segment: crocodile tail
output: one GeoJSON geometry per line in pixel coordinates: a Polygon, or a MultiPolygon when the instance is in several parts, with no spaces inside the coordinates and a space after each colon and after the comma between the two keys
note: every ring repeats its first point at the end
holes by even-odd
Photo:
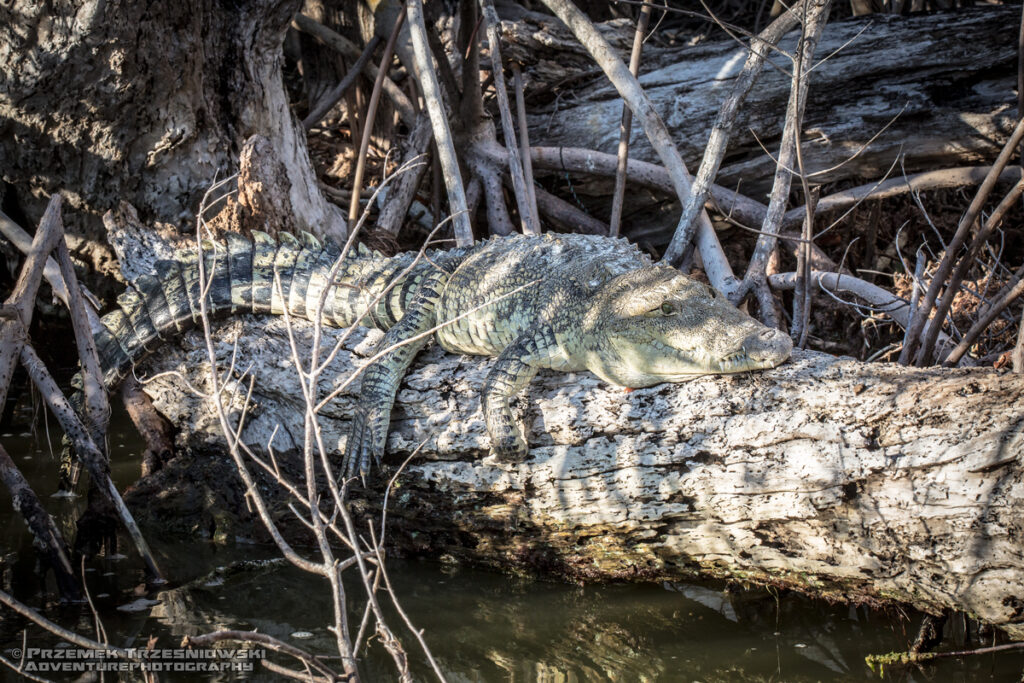
{"type": "MultiPolygon", "coordinates": [[[[341,260],[338,247],[323,244],[308,232],[295,236],[281,232],[277,241],[264,232],[254,231],[251,241],[237,233],[225,233],[223,241],[203,241],[203,270],[207,287],[201,280],[197,252],[182,249],[173,260],[157,260],[153,273],[140,276],[117,298],[118,308],[104,316],[95,335],[99,359],[107,388],[116,386],[129,374],[136,363],[164,343],[195,327],[200,318],[203,293],[208,317],[212,319],[243,313],[287,315],[313,320],[323,297],[322,323],[333,326],[347,326],[357,322],[386,330],[402,316],[421,277],[417,269],[401,282],[395,282],[416,257],[410,253],[388,258],[363,248],[341,260]],[[385,296],[377,296],[391,285],[385,296]]],[[[432,267],[426,261],[415,268],[432,267]]]]}

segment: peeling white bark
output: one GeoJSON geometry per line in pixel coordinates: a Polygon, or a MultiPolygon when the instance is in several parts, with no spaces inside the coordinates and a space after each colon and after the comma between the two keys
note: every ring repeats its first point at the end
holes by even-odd
{"type": "MultiPolygon", "coordinates": [[[[1024,443],[1024,378],[988,369],[911,369],[803,352],[781,368],[764,373],[706,378],[623,393],[588,374],[540,373],[521,405],[532,452],[524,463],[500,463],[486,456],[488,442],[478,394],[492,360],[448,355],[434,346],[419,360],[399,391],[388,446],[388,463],[394,467],[426,439],[425,447],[402,476],[389,508],[389,539],[400,550],[583,579],[675,579],[706,575],[787,586],[837,599],[905,602],[933,613],[946,607],[967,611],[1024,639],[1024,555],[1019,542],[1024,511],[1021,454],[1024,443]]],[[[237,339],[244,365],[253,363],[258,375],[255,411],[244,433],[249,444],[265,445],[276,426],[275,448],[285,452],[301,437],[301,395],[293,376],[283,320],[246,316],[219,326],[218,353],[225,368],[237,339]]],[[[207,450],[219,443],[212,411],[169,376],[146,386],[157,407],[184,429],[183,443],[207,450]]],[[[205,350],[193,334],[178,348],[166,348],[144,367],[147,374],[174,369],[204,387],[205,350]]],[[[354,397],[342,396],[325,409],[322,423],[327,441],[341,451],[354,397]]],[[[360,359],[346,349],[333,364],[331,376],[344,377],[360,359]]],[[[348,346],[366,354],[371,346],[362,332],[348,346]]],[[[380,501],[379,488],[366,495],[369,510],[380,501]]],[[[297,325],[300,338],[308,343],[309,325],[297,325]]]]}

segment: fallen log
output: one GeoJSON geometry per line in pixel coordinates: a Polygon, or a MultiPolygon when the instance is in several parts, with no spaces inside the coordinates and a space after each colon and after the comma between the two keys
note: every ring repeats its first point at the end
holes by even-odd
{"type": "MultiPolygon", "coordinates": [[[[1017,12],[1009,6],[905,17],[877,15],[829,23],[818,52],[829,57],[815,66],[802,139],[804,165],[817,183],[855,177],[877,178],[884,175],[898,156],[903,155],[906,172],[985,162],[995,156],[1016,123],[1013,92],[1015,87],[1017,12]]],[[[673,49],[646,49],[639,79],[667,125],[683,157],[695,166],[701,157],[719,107],[743,64],[745,50],[731,40],[673,49]]],[[[727,156],[716,182],[730,188],[742,180],[741,192],[755,198],[768,189],[775,165],[758,140],[774,155],[778,149],[792,65],[787,57],[774,52],[769,59],[777,68],[765,68],[738,117],[727,156]]],[[[591,87],[573,86],[573,96],[530,111],[531,144],[586,148],[615,153],[622,103],[615,90],[598,76],[590,75],[591,87]]],[[[527,53],[536,70],[535,87],[549,90],[556,64],[578,69],[579,51],[566,30],[534,15],[502,26],[512,54],[527,53]],[[515,40],[525,48],[517,52],[515,40]]],[[[631,157],[651,162],[658,159],[648,142],[635,131],[631,157]]],[[[778,46],[792,55],[800,31],[793,31],[778,46]]]]}
{"type": "MultiPolygon", "coordinates": [[[[396,551],[581,580],[673,580],[704,576],[776,585],[852,602],[900,602],[935,614],[950,608],[964,611],[1024,639],[1024,558],[1020,553],[1024,379],[992,369],[913,369],[803,352],[777,370],[749,375],[709,377],[625,393],[611,389],[589,374],[541,373],[520,405],[531,446],[530,458],[517,465],[491,459],[478,394],[492,360],[448,355],[434,346],[418,362],[398,393],[387,452],[392,471],[422,443],[421,451],[401,473],[387,512],[387,541],[396,551]]],[[[181,427],[177,445],[187,452],[135,486],[127,497],[144,523],[227,537],[254,535],[259,522],[245,510],[243,489],[226,456],[220,455],[217,421],[208,402],[186,389],[181,376],[201,390],[208,388],[206,348],[194,332],[146,362],[145,375],[171,371],[145,385],[157,408],[181,427]]],[[[297,481],[302,465],[290,456],[300,445],[303,408],[283,320],[242,315],[216,327],[218,364],[226,370],[237,342],[240,368],[254,364],[257,389],[242,438],[263,452],[272,441],[280,470],[297,481]]],[[[340,453],[355,397],[343,394],[326,407],[320,419],[326,442],[340,453]]],[[[360,332],[347,343],[326,374],[341,380],[359,364],[377,333],[360,332]]],[[[376,480],[356,507],[376,519],[389,473],[376,480]]],[[[312,326],[294,323],[300,349],[308,348],[312,326]]],[[[299,534],[302,528],[282,503],[276,511],[299,534]]],[[[337,330],[325,330],[325,346],[338,336],[337,330]]],[[[232,403],[238,419],[242,389],[232,403]]]]}

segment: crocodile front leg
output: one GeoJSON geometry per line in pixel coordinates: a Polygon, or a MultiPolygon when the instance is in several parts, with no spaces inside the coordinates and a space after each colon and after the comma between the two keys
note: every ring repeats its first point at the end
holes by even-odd
{"type": "Polygon", "coordinates": [[[491,439],[491,448],[497,457],[506,461],[521,461],[528,454],[528,446],[522,430],[512,414],[509,400],[527,386],[541,367],[552,367],[559,358],[560,352],[549,328],[545,326],[527,336],[520,337],[501,352],[485,381],[482,392],[482,401],[486,425],[491,439]]]}
{"type": "Polygon", "coordinates": [[[359,401],[353,412],[343,465],[346,478],[358,474],[364,479],[369,470],[371,456],[379,463],[384,454],[391,412],[398,386],[415,356],[429,341],[429,335],[410,341],[431,329],[435,324],[435,303],[449,273],[435,270],[431,275],[425,277],[405,315],[385,335],[380,344],[381,350],[395,347],[365,370],[359,401]]]}

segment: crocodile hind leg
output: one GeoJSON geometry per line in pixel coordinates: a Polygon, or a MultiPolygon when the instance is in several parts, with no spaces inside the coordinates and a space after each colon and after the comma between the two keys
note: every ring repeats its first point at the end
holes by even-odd
{"type": "Polygon", "coordinates": [[[435,305],[449,273],[438,269],[424,279],[406,313],[384,336],[380,348],[384,349],[393,348],[374,363],[364,373],[359,401],[353,412],[343,466],[346,478],[358,474],[364,479],[369,470],[371,456],[379,462],[384,454],[391,411],[398,386],[415,356],[429,341],[429,335],[410,341],[435,326],[435,305]]]}

